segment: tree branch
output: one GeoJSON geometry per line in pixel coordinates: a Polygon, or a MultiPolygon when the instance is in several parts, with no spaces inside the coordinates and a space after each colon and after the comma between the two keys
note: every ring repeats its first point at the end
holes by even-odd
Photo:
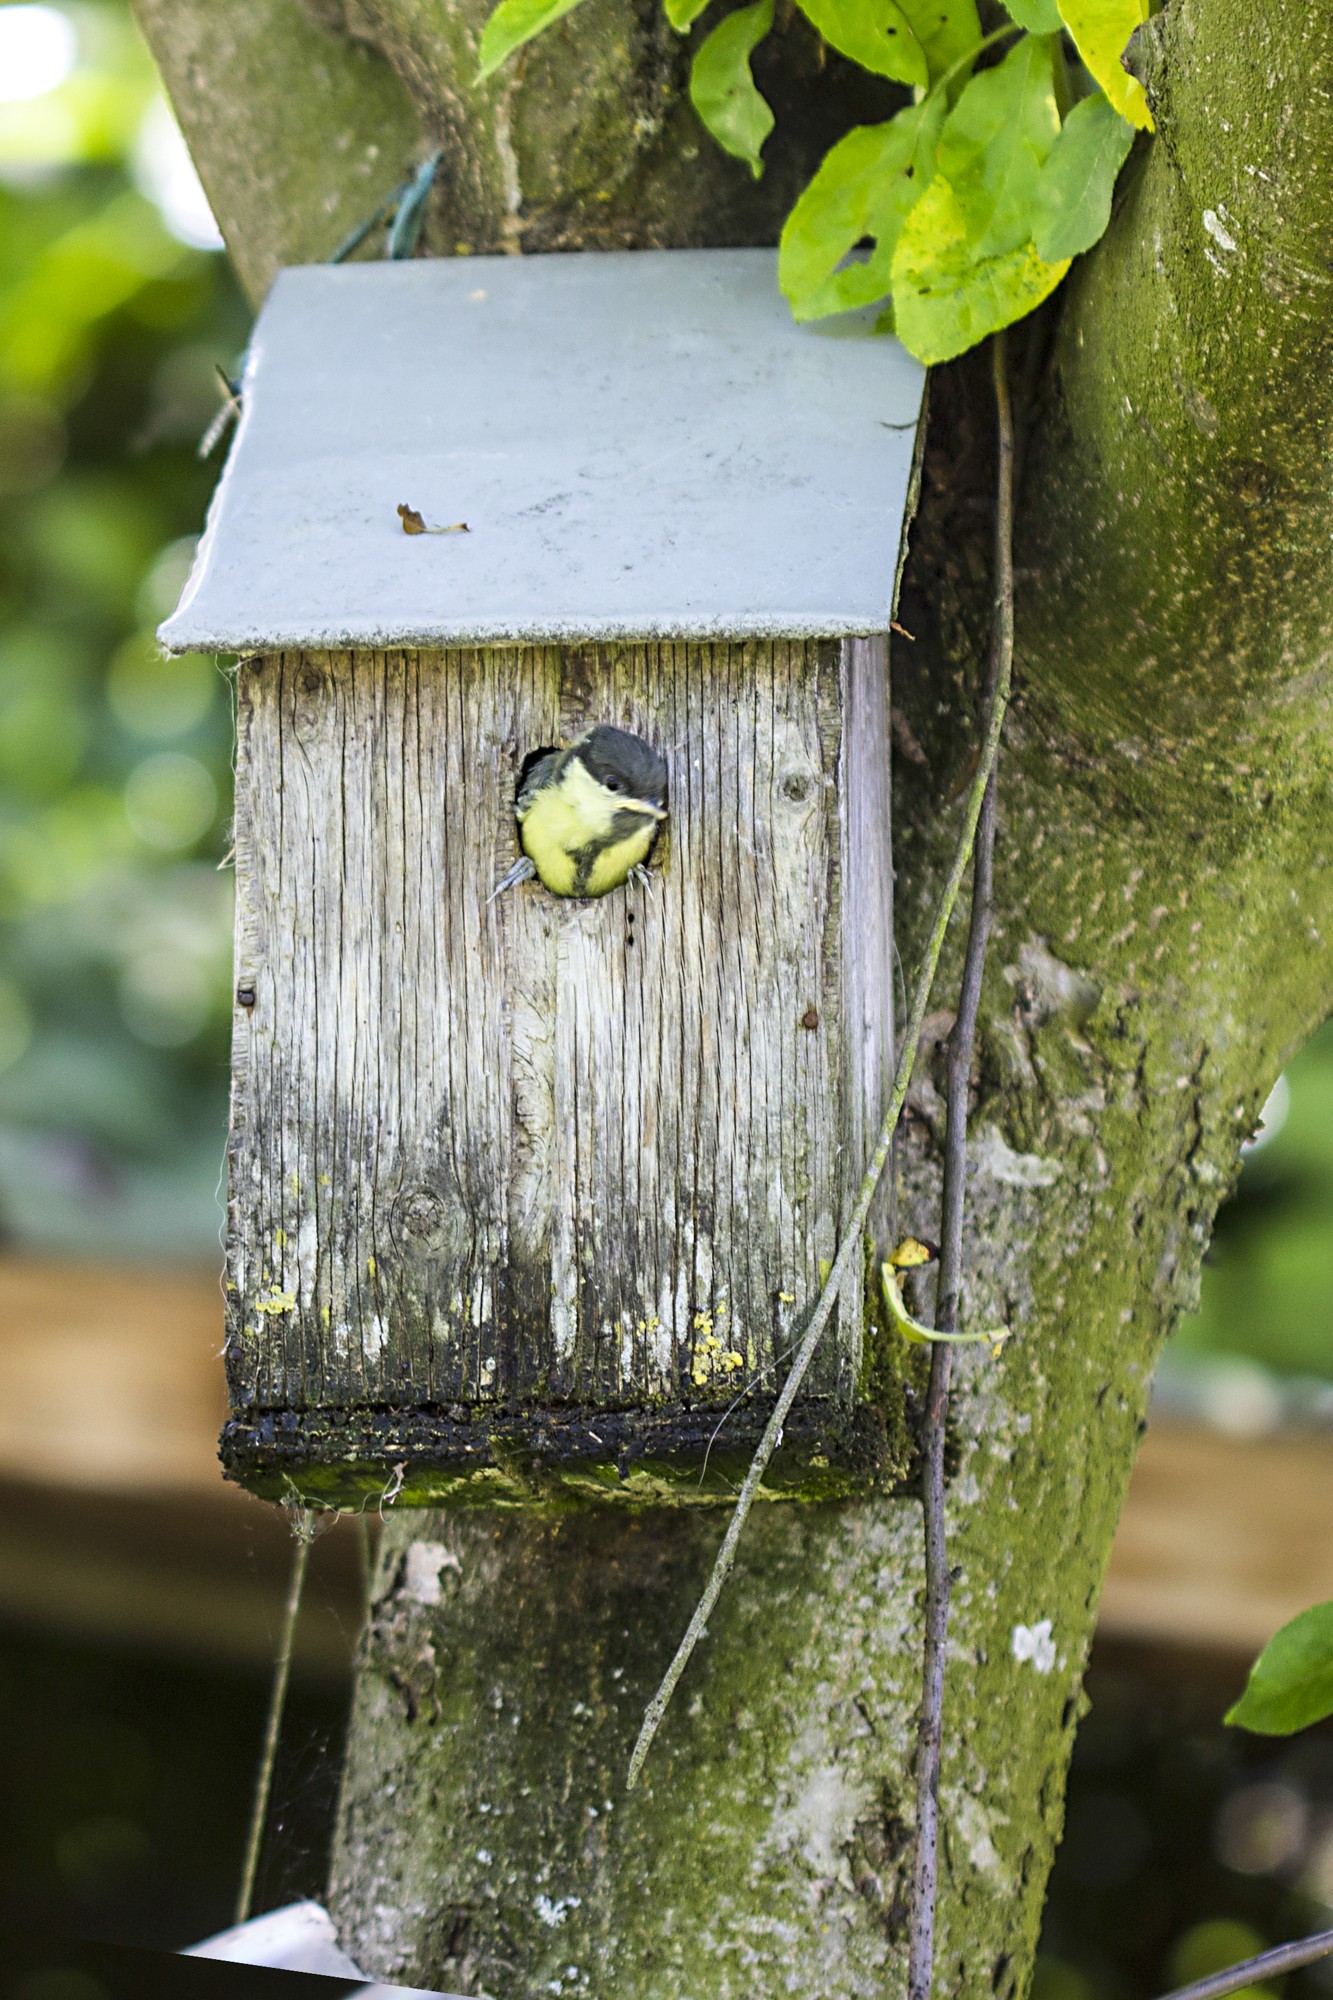
{"type": "Polygon", "coordinates": [[[296,1631],[314,1529],[313,1515],[303,1508],[292,1513],[292,1526],[295,1542],[288,1591],[276,1654],[264,1737],[255,1785],[241,1877],[233,1923],[244,1924],[250,1916],[268,1811],[292,1659],[296,1631]]]}
{"type": "Polygon", "coordinates": [[[1164,1996],[1164,2000],[1222,2000],[1222,1996],[1238,1992],[1271,1977],[1306,1966],[1333,1954],[1333,1930],[1328,1930],[1291,1942],[1239,1962],[1221,1972],[1203,1978],[1164,1996]]]}
{"type": "Polygon", "coordinates": [[[245,289],[256,302],[283,265],[323,261],[434,144],[444,155],[423,238],[426,255],[776,242],[785,215],[827,148],[852,124],[885,118],[897,102],[896,88],[829,53],[798,11],[778,20],[770,37],[771,91],[784,139],[760,181],[704,138],[686,92],[689,51],[658,8],[624,0],[582,0],[576,30],[542,35],[482,85],[476,83],[476,51],[493,0],[229,0],[133,0],[245,289]]]}
{"type": "Polygon", "coordinates": [[[171,95],[172,103],[243,286],[257,304],[282,265],[324,261],[352,226],[374,209],[413,165],[427,141],[411,101],[386,62],[372,49],[318,26],[294,0],[230,0],[222,7],[205,0],[134,0],[136,15],[171,95]]]}

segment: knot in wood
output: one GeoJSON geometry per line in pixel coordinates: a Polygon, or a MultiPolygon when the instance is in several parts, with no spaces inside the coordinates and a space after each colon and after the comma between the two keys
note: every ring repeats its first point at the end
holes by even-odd
{"type": "Polygon", "coordinates": [[[404,1190],[395,1201],[392,1212],[392,1220],[395,1233],[419,1250],[442,1248],[448,1239],[448,1208],[442,1196],[430,1187],[420,1186],[413,1189],[404,1190]]]}

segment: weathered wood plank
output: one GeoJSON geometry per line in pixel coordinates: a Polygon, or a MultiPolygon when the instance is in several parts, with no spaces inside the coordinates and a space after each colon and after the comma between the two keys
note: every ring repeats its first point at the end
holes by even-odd
{"type": "MultiPolygon", "coordinates": [[[[866,1164],[875,1145],[891,1093],[894,1063],[894,913],[890,777],[891,763],[890,720],[886,644],[879,638],[845,641],[842,650],[842,747],[840,773],[841,880],[844,903],[841,963],[842,1048],[841,1163],[842,1214],[853,1205],[866,1164]]],[[[886,1243],[890,1183],[887,1174],[871,1213],[871,1230],[877,1242],[886,1243]]],[[[843,1396],[854,1394],[855,1382],[848,1374],[839,1385],[843,1396]]],[[[852,1359],[852,1344],[845,1336],[841,1350],[845,1363],[852,1359]]]]}
{"type": "MultiPolygon", "coordinates": [[[[312,1416],[342,1411],[339,1449],[374,1458],[350,1413],[422,1411],[407,1456],[427,1454],[433,1411],[436,1458],[458,1457],[444,1432],[472,1424],[466,1458],[494,1459],[494,1414],[518,1410],[584,1413],[583,1454],[622,1462],[644,1444],[632,1421],[595,1433],[598,1412],[642,1413],[654,1435],[679,1418],[700,1446],[725,1418],[725,1442],[741,1443],[773,1396],[877,1127],[892,1056],[891,889],[884,642],[860,640],[275,655],[240,668],[237,842],[237,1015],[231,1151],[228,1354],[238,1461],[313,1435],[312,1416]],[[596,902],[559,901],[534,883],[487,901],[515,850],[512,796],[525,755],[609,719],[662,746],[670,769],[670,819],[645,886],[633,883],[596,902]]],[[[808,1409],[851,1409],[860,1372],[861,1298],[853,1286],[807,1388],[808,1409]]],[[[380,1416],[384,1462],[404,1447],[401,1425],[380,1416]]]]}

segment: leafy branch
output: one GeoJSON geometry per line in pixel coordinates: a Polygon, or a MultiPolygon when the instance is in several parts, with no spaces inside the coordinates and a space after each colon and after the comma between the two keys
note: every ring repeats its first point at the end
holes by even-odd
{"type": "MultiPolygon", "coordinates": [[[[1035,309],[1107,228],[1115,182],[1138,129],[1153,129],[1143,87],[1121,64],[1126,43],[1149,12],[1149,0],[1004,0],[1010,23],[984,36],[974,0],[796,0],[826,45],[863,68],[909,89],[912,99],[884,123],[854,127],[830,149],[786,220],[779,250],[779,282],[798,321],[880,304],[879,331],[892,331],[926,364],[950,359],[1035,309]],[[1005,39],[1014,43],[999,61],[977,70],[978,59],[1005,39]],[[1068,41],[1079,53],[1072,71],[1065,54],[1068,41]]],[[[720,18],[693,52],[689,90],[695,111],[718,145],[760,177],[775,115],[754,80],[751,59],[774,25],[774,0],[753,0],[720,18]]],[[[500,0],[481,36],[477,81],[490,77],[515,50],[580,4],[580,0],[500,0]]],[[[672,29],[689,34],[715,0],[662,0],[672,29]]]]}

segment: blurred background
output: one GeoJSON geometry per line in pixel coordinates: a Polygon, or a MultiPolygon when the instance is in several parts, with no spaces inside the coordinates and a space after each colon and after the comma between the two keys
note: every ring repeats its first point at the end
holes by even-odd
{"type": "MultiPolygon", "coordinates": [[[[219,1242],[229,1000],[231,699],[224,661],[159,658],[152,631],[177,598],[224,446],[205,464],[197,453],[244,347],[249,316],[147,54],[120,0],[33,5],[0,3],[0,1923],[33,1919],[123,1943],[181,1946],[229,1922],[290,1544],[281,1517],[220,1483],[212,1449],[221,1414],[219,1242]]],[[[1218,1229],[1198,1314],[1172,1343],[1111,1570],[1044,1937],[1037,2000],[1131,2000],[1333,1919],[1333,1729],[1267,1742],[1221,1726],[1251,1658],[1279,1623],[1333,1589],[1333,1034],[1324,1030],[1290,1066],[1218,1229]]],[[[257,1907],[320,1891],[365,1562],[358,1536],[341,1525],[316,1545],[257,1907]]],[[[1286,1982],[1293,1997],[1333,1989],[1317,1969],[1286,1982]]]]}

